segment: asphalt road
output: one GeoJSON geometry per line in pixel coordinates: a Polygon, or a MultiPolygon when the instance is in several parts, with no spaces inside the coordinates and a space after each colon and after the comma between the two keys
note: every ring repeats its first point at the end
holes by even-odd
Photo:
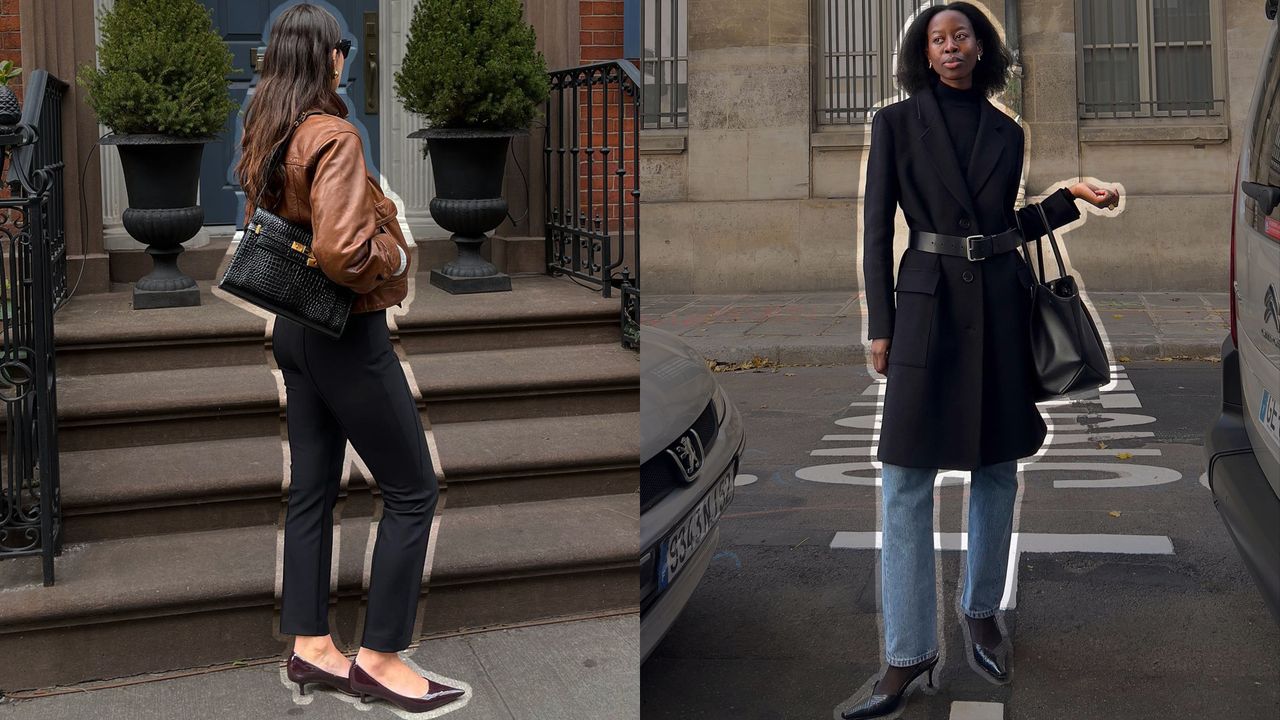
{"type": "MultiPolygon", "coordinates": [[[[966,663],[956,607],[963,555],[958,549],[939,551],[942,688],[935,696],[915,692],[901,718],[952,719],[954,701],[992,703],[985,710],[1013,720],[1147,720],[1217,718],[1280,719],[1280,630],[1267,612],[1202,483],[1201,433],[1217,411],[1218,364],[1139,361],[1117,368],[1117,387],[1069,405],[1042,408],[1050,417],[1051,436],[1040,456],[1024,460],[1016,530],[1022,548],[1006,621],[1015,645],[1010,686],[994,686],[975,674],[966,663]]],[[[717,374],[746,419],[747,444],[735,499],[722,520],[720,549],[685,611],[642,669],[641,715],[647,720],[665,718],[831,718],[866,695],[880,671],[882,659],[875,542],[860,534],[877,531],[878,493],[869,460],[879,386],[863,367],[794,368],[717,374]]],[[[944,475],[937,512],[944,544],[963,528],[964,473],[944,475]]]]}

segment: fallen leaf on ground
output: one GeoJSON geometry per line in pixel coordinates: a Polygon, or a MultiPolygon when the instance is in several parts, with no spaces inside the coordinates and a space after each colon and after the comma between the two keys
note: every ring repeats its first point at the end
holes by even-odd
{"type": "Polygon", "coordinates": [[[1098,441],[1097,445],[1098,449],[1106,449],[1108,446],[1105,442],[1101,441],[1098,441]]]}
{"type": "Polygon", "coordinates": [[[1123,460],[1127,460],[1132,458],[1132,454],[1127,452],[1116,453],[1116,458],[1123,460]]]}
{"type": "Polygon", "coordinates": [[[1121,517],[1122,512],[1118,511],[1111,511],[1108,513],[1111,517],[1116,518],[1121,517]]]}
{"type": "Polygon", "coordinates": [[[1115,358],[1120,362],[1129,362],[1131,358],[1128,356],[1122,355],[1115,358]]]}

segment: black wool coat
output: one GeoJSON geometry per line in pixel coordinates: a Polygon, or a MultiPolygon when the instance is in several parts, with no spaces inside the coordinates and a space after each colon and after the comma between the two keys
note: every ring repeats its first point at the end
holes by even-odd
{"type": "MultiPolygon", "coordinates": [[[[895,284],[893,274],[893,241],[896,206],[901,206],[909,228],[953,235],[998,234],[1021,223],[1024,239],[1033,240],[1046,232],[1034,204],[1014,210],[1022,170],[1025,139],[1023,128],[983,97],[980,101],[979,123],[967,174],[963,174],[931,86],[906,99],[881,108],[874,114],[864,197],[863,265],[869,339],[891,337],[878,455],[879,461],[905,466],[944,469],[968,469],[1036,454],[1047,432],[1034,401],[1028,329],[1032,275],[1019,249],[976,261],[907,248],[901,258],[895,284]]],[[[1051,227],[1058,228],[1080,217],[1073,195],[1063,187],[1040,202],[1051,227]]],[[[1051,250],[1045,247],[1046,269],[1052,268],[1051,250]]]]}

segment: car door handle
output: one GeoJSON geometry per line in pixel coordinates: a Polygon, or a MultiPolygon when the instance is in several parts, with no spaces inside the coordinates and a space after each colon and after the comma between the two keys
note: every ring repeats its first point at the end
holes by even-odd
{"type": "Polygon", "coordinates": [[[1280,187],[1262,184],[1248,181],[1243,181],[1240,186],[1244,193],[1258,203],[1259,207],[1263,214],[1270,215],[1280,203],[1280,187]]]}

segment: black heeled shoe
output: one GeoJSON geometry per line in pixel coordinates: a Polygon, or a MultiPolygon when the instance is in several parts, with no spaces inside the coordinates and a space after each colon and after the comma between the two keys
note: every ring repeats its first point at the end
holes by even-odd
{"type": "MultiPolygon", "coordinates": [[[[1009,677],[1006,665],[997,654],[994,649],[990,649],[976,642],[973,638],[973,631],[968,625],[968,616],[965,616],[966,637],[971,663],[978,672],[997,685],[1003,685],[1009,683],[1009,677]]],[[[1003,637],[996,647],[1005,644],[1003,637]]]]}
{"type": "Polygon", "coordinates": [[[399,694],[384,686],[357,664],[353,663],[350,676],[350,688],[360,694],[362,703],[370,703],[372,698],[381,698],[409,712],[426,712],[458,700],[466,694],[464,690],[439,683],[428,678],[428,691],[419,697],[411,697],[399,694]]]}
{"type": "Polygon", "coordinates": [[[291,657],[287,665],[287,675],[288,679],[298,685],[299,694],[306,695],[305,683],[319,683],[333,688],[349,696],[354,696],[358,694],[351,689],[349,682],[349,677],[337,675],[324,670],[303,659],[295,653],[291,657]]]}
{"type": "Polygon", "coordinates": [[[934,683],[934,674],[939,658],[935,657],[929,662],[919,666],[896,694],[881,694],[873,692],[872,696],[857,706],[844,711],[840,716],[846,720],[866,720],[883,717],[896,711],[901,705],[913,682],[927,671],[928,673],[927,686],[932,689],[938,688],[934,683]]]}
{"type": "Polygon", "coordinates": [[[976,664],[986,676],[997,684],[1008,684],[1008,673],[995,653],[976,643],[971,642],[971,656],[976,664]]]}

